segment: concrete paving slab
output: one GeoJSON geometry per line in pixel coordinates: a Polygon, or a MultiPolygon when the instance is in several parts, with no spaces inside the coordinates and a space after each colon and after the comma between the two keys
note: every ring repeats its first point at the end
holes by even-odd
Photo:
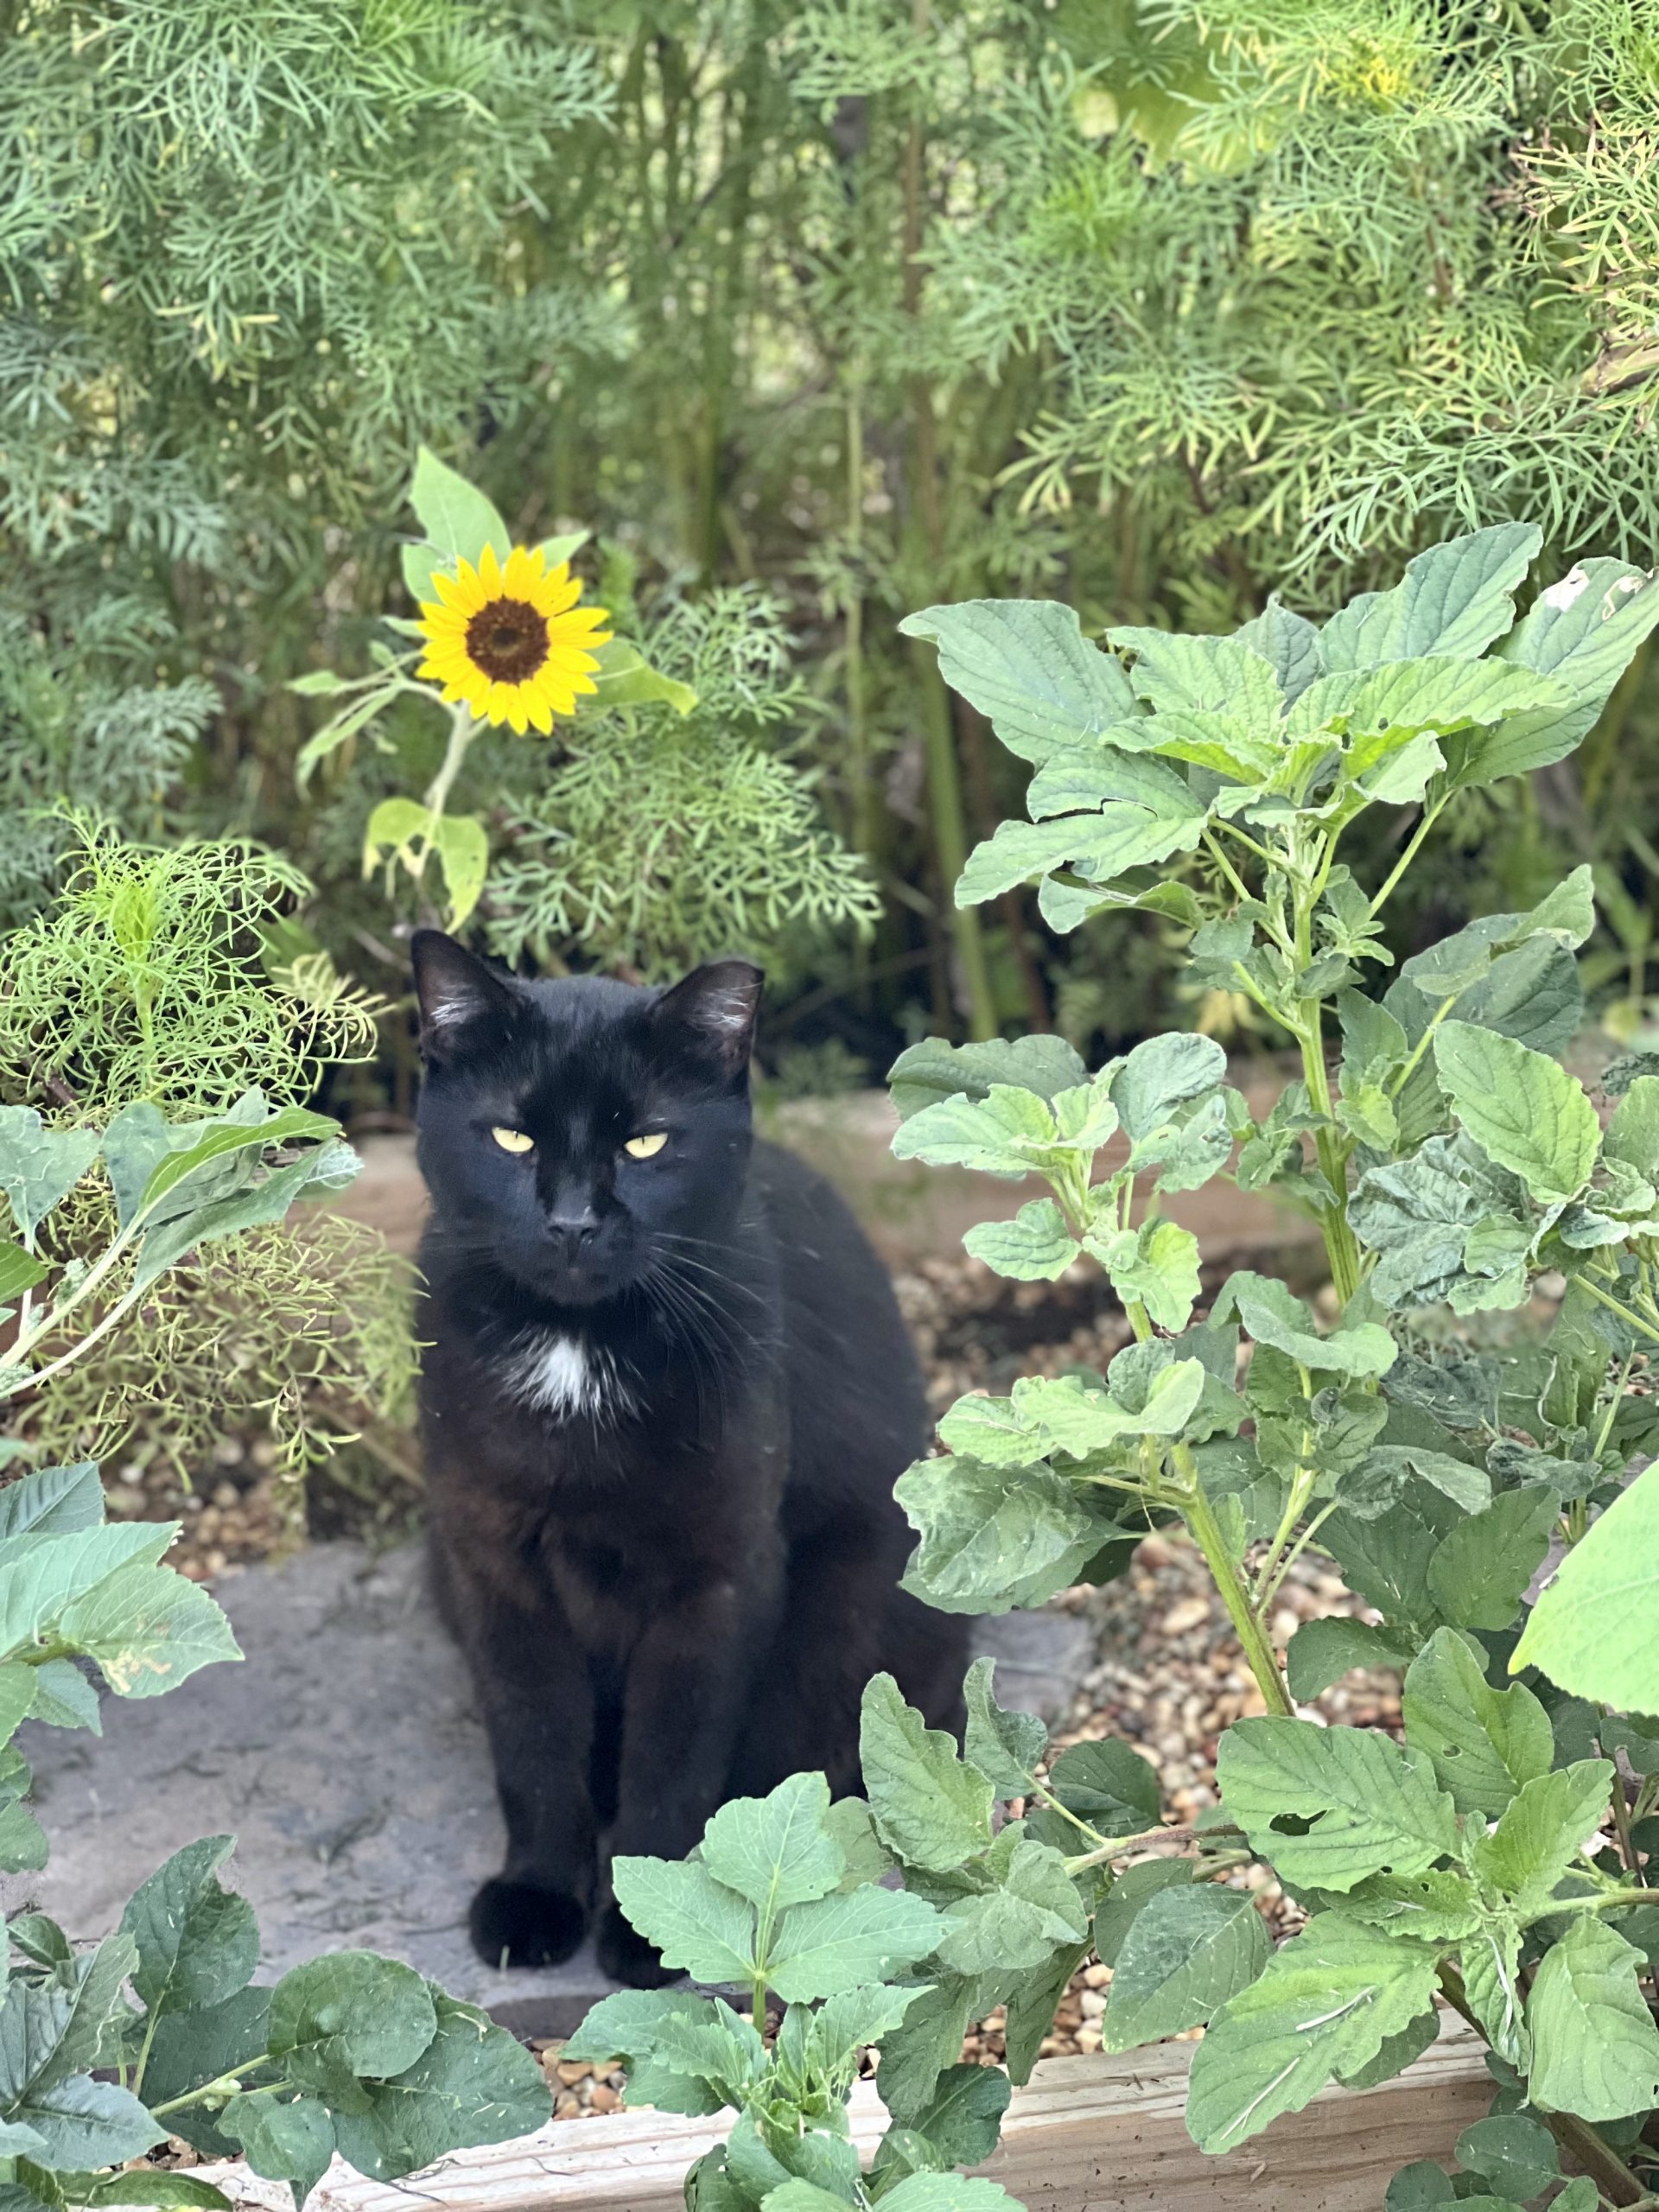
{"type": "MultiPolygon", "coordinates": [[[[463,1664],[423,1600],[417,1547],[377,1556],[339,1542],[226,1579],[216,1592],[232,1618],[247,1663],[205,1669],[175,1694],[143,1703],[105,1698],[104,1739],[29,1726],[19,1740],[35,1770],[35,1803],[53,1843],[48,1868],[0,1883],[0,1905],[14,1912],[30,1904],[50,1913],[79,1938],[108,1931],[132,1890],[170,1853],[200,1835],[232,1831],[240,1840],[231,1876],[257,1907],[264,1941],[264,1980],[323,1950],[363,1945],[396,1955],[524,2034],[567,2034],[594,1999],[612,1987],[588,1948],[559,1969],[501,1973],[484,1967],[470,1948],[464,1916],[473,1888],[499,1866],[503,1840],[488,1755],[463,1664]]],[[[1067,1614],[1030,1613],[979,1624],[976,1649],[996,1655],[998,1700],[1058,1719],[1091,1658],[1088,1623],[1067,1614]]]]}

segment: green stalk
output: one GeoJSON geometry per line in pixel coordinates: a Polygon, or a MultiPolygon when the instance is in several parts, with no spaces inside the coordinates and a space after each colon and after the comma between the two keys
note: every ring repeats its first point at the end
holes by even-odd
{"type": "Polygon", "coordinates": [[[1187,1486],[1173,1497],[1189,1531],[1205,1559],[1237,1635],[1245,1656],[1269,1711],[1282,1717],[1294,1717],[1294,1709],[1276,1656],[1264,1626],[1253,1607],[1237,1566],[1230,1554],[1209,1500],[1202,1487],[1190,1447],[1178,1442],[1172,1450],[1173,1458],[1187,1486]]]}

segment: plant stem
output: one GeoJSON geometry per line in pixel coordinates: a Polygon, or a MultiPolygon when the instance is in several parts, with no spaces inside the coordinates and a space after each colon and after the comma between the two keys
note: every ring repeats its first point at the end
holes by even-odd
{"type": "Polygon", "coordinates": [[[435,820],[441,816],[478,728],[467,704],[460,703],[452,710],[449,734],[443,760],[437,772],[422,800],[435,820]]]}
{"type": "Polygon", "coordinates": [[[1211,1503],[1202,1487],[1190,1447],[1178,1443],[1171,1453],[1188,1487],[1174,1498],[1188,1530],[1205,1560],[1234,1626],[1247,1660],[1269,1711],[1283,1717],[1294,1717],[1294,1708],[1269,1637],[1252,1606],[1238,1568],[1228,1551],[1211,1503]]]}
{"type": "MultiPolygon", "coordinates": [[[[1070,1873],[1107,1862],[1128,1852],[1160,1841],[1191,1841],[1198,1832],[1192,1825],[1158,1827],[1124,1837],[1111,1840],[1092,1853],[1068,1859],[1065,1863],[1070,1873]]],[[[1219,1823],[1205,1830],[1206,1836],[1241,1832],[1219,1823]]]]}
{"type": "Polygon", "coordinates": [[[1371,916],[1375,917],[1395,888],[1417,854],[1450,798],[1450,793],[1446,793],[1424,811],[1412,836],[1382,887],[1370,902],[1371,916]]]}
{"type": "Polygon", "coordinates": [[[1654,1340],[1659,1343],[1659,1326],[1646,1319],[1602,1289],[1588,1274],[1585,1273],[1573,1278],[1586,1291],[1611,1311],[1654,1340]]]}
{"type": "Polygon", "coordinates": [[[244,2062],[234,2069],[160,2105],[150,2107],[152,2116],[158,2119],[200,2101],[223,2090],[235,2091],[243,2077],[273,2062],[269,2053],[262,2053],[256,2057],[244,2062]]]}

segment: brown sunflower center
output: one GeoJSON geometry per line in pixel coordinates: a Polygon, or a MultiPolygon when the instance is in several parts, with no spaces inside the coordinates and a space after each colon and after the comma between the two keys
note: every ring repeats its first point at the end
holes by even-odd
{"type": "Polygon", "coordinates": [[[502,597],[487,604],[472,615],[466,630],[466,651],[473,664],[494,682],[520,683],[533,677],[548,658],[549,639],[546,620],[535,607],[522,601],[502,597]]]}

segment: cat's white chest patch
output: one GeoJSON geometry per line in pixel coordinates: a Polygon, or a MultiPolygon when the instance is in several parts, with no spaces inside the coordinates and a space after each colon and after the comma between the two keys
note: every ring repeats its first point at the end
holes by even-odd
{"type": "Polygon", "coordinates": [[[519,1351],[508,1370],[512,1389],[521,1400],[537,1410],[563,1419],[580,1413],[598,1416],[615,1411],[626,1401],[610,1357],[570,1337],[539,1335],[519,1351]]]}

